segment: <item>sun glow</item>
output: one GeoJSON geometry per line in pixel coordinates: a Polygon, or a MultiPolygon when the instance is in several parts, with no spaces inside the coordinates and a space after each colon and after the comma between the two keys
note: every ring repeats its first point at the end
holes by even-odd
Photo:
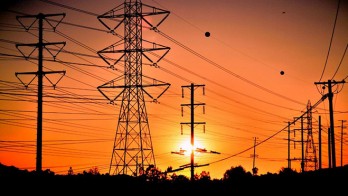
{"type": "Polygon", "coordinates": [[[195,141],[194,145],[192,146],[190,141],[187,141],[183,142],[180,146],[180,152],[182,153],[186,156],[190,156],[193,149],[195,151],[199,148],[203,148],[201,144],[199,142],[195,141]]]}

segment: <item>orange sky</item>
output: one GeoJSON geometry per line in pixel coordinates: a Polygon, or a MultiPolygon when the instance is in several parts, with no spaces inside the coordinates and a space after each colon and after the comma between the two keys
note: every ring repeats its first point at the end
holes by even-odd
{"type": "MultiPolygon", "coordinates": [[[[157,28],[165,35],[170,36],[172,41],[158,33],[145,29],[142,38],[172,48],[159,64],[159,68],[143,64],[143,74],[172,84],[156,104],[146,97],[146,103],[155,158],[157,167],[163,171],[169,166],[176,168],[190,162],[190,157],[172,154],[190,140],[190,127],[184,126],[182,136],[180,123],[190,121],[189,108],[184,108],[184,116],[181,116],[181,104],[189,103],[189,92],[185,90],[185,98],[181,98],[182,86],[192,83],[205,85],[205,97],[200,88],[195,91],[195,101],[206,104],[204,115],[200,106],[195,109],[195,121],[206,122],[205,132],[201,126],[195,127],[195,143],[208,150],[218,151],[222,154],[196,154],[195,161],[199,164],[211,164],[207,166],[196,168],[196,172],[209,171],[212,178],[222,178],[225,171],[231,167],[241,165],[248,171],[252,170],[254,136],[260,144],[256,148],[256,165],[261,175],[268,172],[277,173],[283,167],[287,167],[287,131],[280,131],[305,111],[308,100],[313,105],[321,99],[321,87],[316,88],[315,82],[332,80],[341,81],[348,78],[347,56],[341,62],[348,40],[348,1],[341,0],[328,60],[326,61],[335,20],[338,2],[330,0],[291,1],[287,0],[202,0],[198,1],[174,0],[169,1],[143,0],[143,3],[171,11],[170,16],[157,28]],[[206,31],[211,33],[210,37],[203,36],[206,31]],[[280,71],[286,72],[281,76],[280,71]]],[[[118,41],[117,37],[105,32],[105,28],[96,17],[119,5],[124,1],[100,0],[51,1],[77,9],[73,10],[52,4],[48,1],[28,0],[6,5],[9,11],[1,11],[0,105],[0,163],[30,170],[35,170],[36,116],[37,109],[35,87],[37,79],[26,90],[15,76],[15,72],[37,72],[37,60],[31,62],[5,55],[20,55],[14,43],[37,43],[36,22],[30,32],[25,32],[16,19],[21,13],[35,15],[41,12],[45,14],[67,13],[56,32],[44,31],[44,39],[50,42],[67,42],[63,50],[86,55],[74,55],[64,52],[58,54],[57,59],[75,64],[44,62],[45,70],[66,70],[66,74],[58,84],[55,90],[44,79],[43,161],[43,169],[49,169],[60,174],[65,174],[71,165],[76,173],[97,166],[102,173],[108,173],[120,105],[112,105],[98,92],[97,87],[121,75],[123,67],[117,67],[121,72],[105,68],[107,64],[95,53],[118,41]],[[99,66],[85,66],[91,64],[99,66]]],[[[346,86],[337,85],[332,88],[336,93],[333,98],[336,144],[336,166],[341,164],[341,120],[347,120],[348,104],[348,91],[346,86]]],[[[328,167],[327,132],[329,125],[329,105],[327,99],[313,110],[313,136],[318,148],[318,120],[321,115],[323,130],[323,168],[328,167]]],[[[291,158],[300,158],[300,143],[291,143],[291,158]]],[[[343,147],[343,164],[348,164],[347,135],[345,133],[343,147]]],[[[292,167],[300,172],[300,161],[292,161],[292,167]]],[[[291,138],[299,141],[301,132],[297,131],[291,138]]],[[[189,176],[189,168],[177,173],[189,176]]],[[[23,81],[30,81],[32,76],[23,76],[23,81]]],[[[299,129],[299,120],[291,129],[299,129]]],[[[52,75],[47,76],[54,81],[59,79],[52,75]]],[[[46,51],[43,56],[52,58],[46,51]]],[[[37,57],[36,50],[31,57],[37,57]]],[[[43,27],[50,28],[45,22],[43,27]]],[[[122,34],[122,28],[116,32],[122,34]]]]}

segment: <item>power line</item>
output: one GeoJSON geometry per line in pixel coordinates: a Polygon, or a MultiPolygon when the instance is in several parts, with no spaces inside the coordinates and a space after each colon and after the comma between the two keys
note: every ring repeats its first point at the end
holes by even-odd
{"type": "Polygon", "coordinates": [[[47,0],[39,0],[42,2],[48,3],[54,5],[68,9],[82,13],[94,16],[99,16],[99,15],[94,13],[83,10],[69,6],[65,5],[55,2],[47,0]]]}
{"type": "MultiPolygon", "coordinates": [[[[274,92],[270,90],[255,83],[250,81],[243,77],[238,75],[231,71],[218,64],[203,56],[181,43],[160,31],[159,31],[156,27],[155,32],[157,32],[166,38],[175,43],[181,47],[195,55],[213,65],[234,76],[250,84],[267,92],[283,98],[299,104],[303,105],[303,103],[297,101],[284,96],[280,94],[274,92]]],[[[66,5],[60,4],[54,2],[52,3],[51,1],[41,0],[44,2],[53,4],[58,6],[67,8],[76,11],[80,11],[78,12],[84,13],[95,16],[97,14],[90,12],[71,7],[66,5]]],[[[160,4],[158,2],[154,1],[156,4],[160,4]]],[[[151,29],[148,27],[147,27],[147,28],[151,29]]]]}
{"type": "MultiPolygon", "coordinates": [[[[273,103],[270,103],[263,100],[261,100],[257,98],[246,95],[246,94],[235,91],[233,91],[243,95],[248,97],[251,98],[255,99],[255,100],[264,102],[265,103],[277,106],[273,103]]],[[[217,83],[210,80],[206,78],[203,79],[209,80],[209,81],[215,83],[215,84],[217,83]]],[[[287,108],[283,106],[278,106],[279,107],[280,107],[287,108]]],[[[168,70],[164,70],[167,72],[168,74],[168,70]]],[[[293,110],[293,109],[288,108],[288,109],[293,110]]],[[[188,71],[187,69],[184,70],[188,71]]],[[[231,90],[230,88],[227,89],[231,90]]],[[[181,76],[180,78],[182,78],[181,76]]],[[[220,84],[219,86],[221,86],[220,84]]],[[[298,101],[297,103],[299,103],[298,101]]]]}
{"type": "Polygon", "coordinates": [[[183,44],[166,34],[156,29],[155,33],[156,32],[157,32],[164,37],[169,40],[178,45],[187,51],[198,57],[212,65],[229,74],[251,85],[264,91],[282,98],[287,100],[298,104],[302,105],[304,104],[300,102],[280,94],[273,91],[264,87],[249,80],[235,73],[221,65],[213,61],[197,52],[187,46],[183,44]]]}
{"type": "Polygon", "coordinates": [[[338,16],[340,4],[340,0],[338,0],[338,2],[336,14],[333,28],[332,32],[329,46],[328,51],[326,58],[326,59],[322,73],[320,77],[319,82],[320,82],[324,74],[327,64],[331,49],[331,47],[333,39],[336,26],[336,24],[338,16]]]}
{"type": "Polygon", "coordinates": [[[343,54],[340,62],[334,74],[331,79],[332,81],[333,79],[337,73],[342,63],[346,53],[348,46],[348,45],[347,43],[345,50],[343,54]]]}

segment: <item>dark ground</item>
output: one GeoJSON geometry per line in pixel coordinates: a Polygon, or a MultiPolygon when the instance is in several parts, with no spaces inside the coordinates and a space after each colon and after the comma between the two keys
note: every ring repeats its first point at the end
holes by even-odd
{"type": "Polygon", "coordinates": [[[23,171],[11,166],[0,165],[0,179],[1,195],[86,195],[132,195],[137,194],[156,195],[161,194],[182,196],[178,194],[209,195],[209,196],[224,195],[247,195],[251,194],[284,195],[302,195],[327,194],[331,196],[336,195],[344,195],[348,186],[348,166],[325,169],[300,173],[289,173],[269,174],[257,176],[240,176],[226,180],[213,180],[203,179],[192,182],[185,180],[167,180],[149,181],[144,178],[121,175],[116,175],[112,176],[108,175],[56,175],[53,173],[46,173],[40,174],[33,172],[23,171]]]}

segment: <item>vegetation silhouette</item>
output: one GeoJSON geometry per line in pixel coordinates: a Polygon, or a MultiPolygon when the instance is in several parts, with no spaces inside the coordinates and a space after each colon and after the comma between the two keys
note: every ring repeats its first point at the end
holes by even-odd
{"type": "Polygon", "coordinates": [[[75,174],[73,168],[69,168],[66,175],[58,175],[48,169],[39,173],[35,171],[21,170],[13,166],[6,166],[0,163],[0,176],[2,191],[10,195],[27,194],[36,194],[55,195],[62,194],[66,195],[79,194],[96,194],[100,195],[109,194],[113,192],[119,193],[136,194],[209,194],[228,194],[241,195],[261,193],[271,195],[288,194],[321,194],[325,192],[329,194],[339,194],[346,184],[348,180],[348,165],[341,167],[302,172],[298,172],[289,168],[281,168],[278,173],[269,173],[261,175],[254,175],[250,172],[248,172],[240,165],[235,167],[233,166],[225,172],[221,179],[211,179],[209,173],[205,171],[200,174],[196,174],[194,182],[184,175],[178,175],[169,168],[164,172],[153,166],[147,168],[138,176],[100,174],[98,167],[93,167],[87,171],[75,174]]]}

